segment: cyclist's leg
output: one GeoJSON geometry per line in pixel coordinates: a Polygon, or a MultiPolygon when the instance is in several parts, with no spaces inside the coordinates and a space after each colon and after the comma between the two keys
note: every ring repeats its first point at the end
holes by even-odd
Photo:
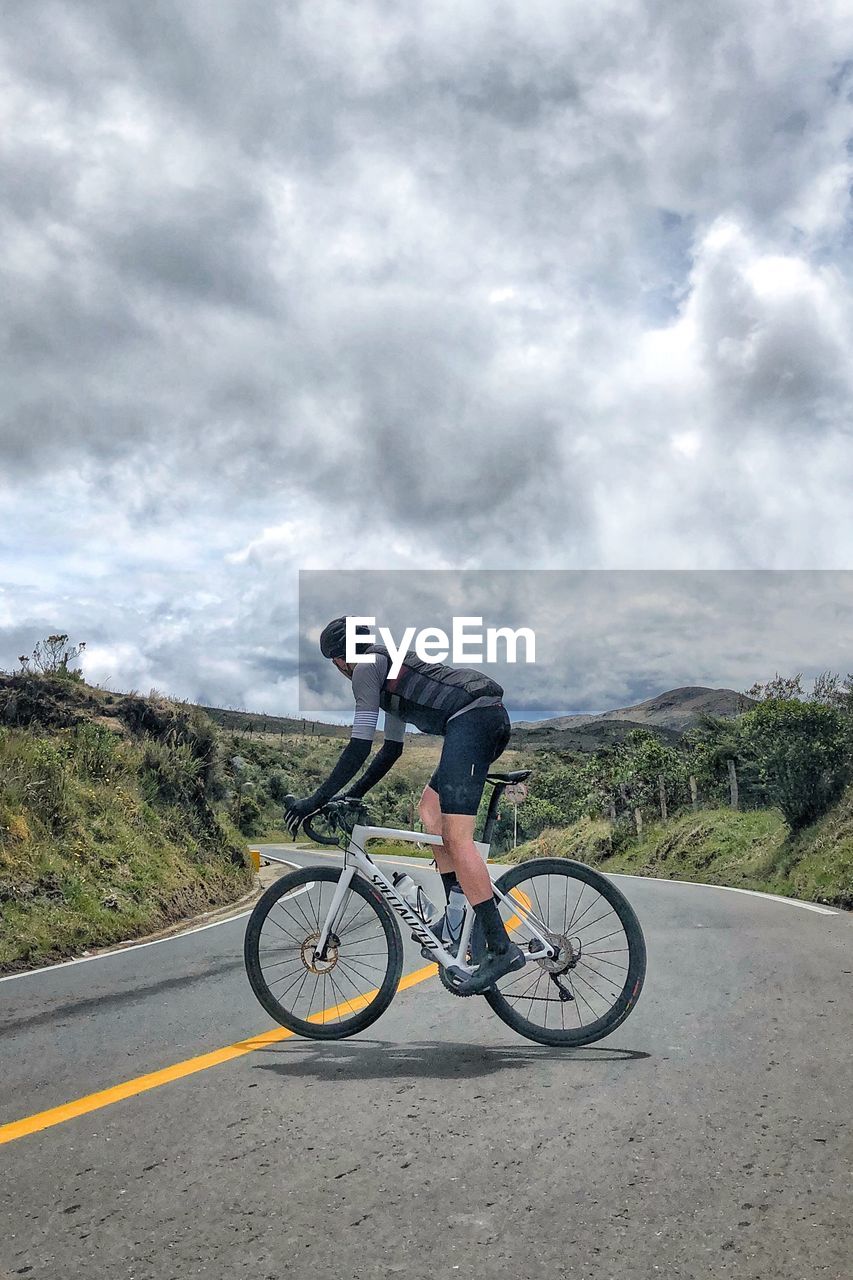
{"type": "Polygon", "coordinates": [[[493,898],[492,882],[486,865],[474,842],[474,831],[476,815],[460,814],[442,814],[443,851],[449,860],[450,869],[454,870],[468,902],[473,906],[493,898]]]}
{"type": "Polygon", "coordinates": [[[510,939],[497,907],[488,870],[475,845],[473,835],[476,815],[445,814],[443,820],[443,837],[445,848],[453,859],[457,876],[468,900],[472,905],[486,948],[477,956],[477,969],[458,984],[458,989],[467,994],[480,993],[491,988],[500,977],[524,967],[525,957],[519,946],[510,939]]]}
{"type": "Polygon", "coordinates": [[[474,831],[477,813],[489,766],[505,747],[509,729],[508,717],[502,705],[475,709],[453,718],[448,724],[439,766],[430,782],[438,791],[444,852],[448,855],[467,899],[474,906],[492,899],[491,879],[482,857],[474,844],[474,831]]]}
{"type": "Polygon", "coordinates": [[[508,935],[496,906],[490,875],[473,839],[477,811],[490,765],[505,748],[509,735],[509,721],[503,706],[490,706],[471,710],[449,721],[438,776],[444,849],[450,856],[466,897],[473,908],[486,945],[475,972],[464,979],[459,989],[471,994],[487,990],[504,974],[524,968],[525,956],[508,935]]]}
{"type": "MultiPolygon", "coordinates": [[[[442,815],[438,787],[438,769],[436,769],[423,791],[419,804],[419,815],[425,831],[433,835],[442,835],[442,815]]],[[[442,877],[454,874],[453,862],[443,845],[433,847],[433,853],[439,873],[442,877]]]]}

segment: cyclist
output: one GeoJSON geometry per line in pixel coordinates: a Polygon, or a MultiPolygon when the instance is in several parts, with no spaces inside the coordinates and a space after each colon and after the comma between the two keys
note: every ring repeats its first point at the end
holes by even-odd
{"type": "MultiPolygon", "coordinates": [[[[503,688],[487,675],[475,670],[424,662],[412,651],[406,653],[397,678],[388,678],[392,660],[385,646],[357,641],[358,653],[373,654],[373,662],[351,664],[346,661],[346,617],[331,620],[320,635],[320,650],[351,683],[356,706],[351,738],[328,778],[308,797],[290,802],[284,820],[294,836],[301,821],[341,792],[368,759],[380,709],[385,712],[385,742],[357,783],[345,795],[359,799],[386,774],[402,753],[406,723],[444,738],[440,761],[423,792],[418,810],[426,831],[442,837],[442,845],[436,847],[436,860],[447,898],[457,878],[480,923],[487,948],[475,973],[466,978],[461,988],[467,995],[487,990],[502,975],[523,967],[525,960],[520,948],[509,939],[498,911],[488,870],[474,843],[475,818],[488,770],[509,742],[510,722],[502,702],[503,688]]],[[[356,636],[370,633],[360,626],[356,636]]]]}

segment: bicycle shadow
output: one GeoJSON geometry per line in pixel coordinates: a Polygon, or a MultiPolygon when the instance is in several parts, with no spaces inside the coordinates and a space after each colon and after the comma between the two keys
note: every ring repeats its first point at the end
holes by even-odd
{"type": "Polygon", "coordinates": [[[601,1064],[638,1061],[650,1058],[650,1053],[638,1050],[591,1046],[575,1049],[526,1046],[498,1047],[439,1041],[410,1042],[404,1045],[390,1041],[362,1041],[318,1045],[305,1042],[272,1045],[256,1052],[256,1057],[271,1055],[275,1061],[255,1061],[253,1068],[286,1077],[310,1076],[319,1080],[385,1080],[398,1078],[421,1079],[455,1079],[474,1076],[494,1075],[504,1071],[527,1070],[537,1062],[564,1062],[601,1064]]]}

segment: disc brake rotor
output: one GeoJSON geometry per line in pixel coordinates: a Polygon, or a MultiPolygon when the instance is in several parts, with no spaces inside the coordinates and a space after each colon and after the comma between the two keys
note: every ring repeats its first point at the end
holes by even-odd
{"type": "Polygon", "coordinates": [[[560,975],[575,967],[581,956],[581,944],[579,939],[571,939],[568,935],[548,934],[548,941],[558,949],[557,955],[552,958],[545,958],[538,960],[539,966],[551,975],[560,975]]]}
{"type": "Polygon", "coordinates": [[[338,964],[340,941],[335,934],[330,934],[326,944],[326,956],[321,960],[317,955],[315,945],[320,936],[319,932],[314,932],[306,937],[301,946],[301,959],[304,966],[311,973],[321,975],[330,972],[338,964]]]}

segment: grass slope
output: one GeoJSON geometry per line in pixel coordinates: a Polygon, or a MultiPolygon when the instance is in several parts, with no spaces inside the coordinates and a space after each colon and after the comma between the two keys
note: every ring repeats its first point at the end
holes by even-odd
{"type": "Polygon", "coordinates": [[[219,786],[216,733],[198,714],[162,700],[129,698],[119,705],[125,718],[95,723],[79,710],[91,698],[86,689],[56,692],[48,682],[41,691],[32,681],[26,696],[52,720],[58,705],[72,710],[61,718],[71,723],[0,728],[0,970],[13,971],[63,959],[87,949],[142,935],[201,911],[233,901],[251,886],[251,873],[245,862],[245,843],[214,800],[219,786]]]}
{"type": "Polygon", "coordinates": [[[548,829],[509,856],[506,861],[519,861],[538,856],[568,857],[591,863],[610,873],[622,872],[762,890],[853,910],[853,788],[849,788],[840,802],[828,815],[793,838],[777,810],[737,812],[725,808],[683,814],[667,823],[647,826],[642,844],[627,840],[604,819],[584,819],[565,829],[548,829]]]}

